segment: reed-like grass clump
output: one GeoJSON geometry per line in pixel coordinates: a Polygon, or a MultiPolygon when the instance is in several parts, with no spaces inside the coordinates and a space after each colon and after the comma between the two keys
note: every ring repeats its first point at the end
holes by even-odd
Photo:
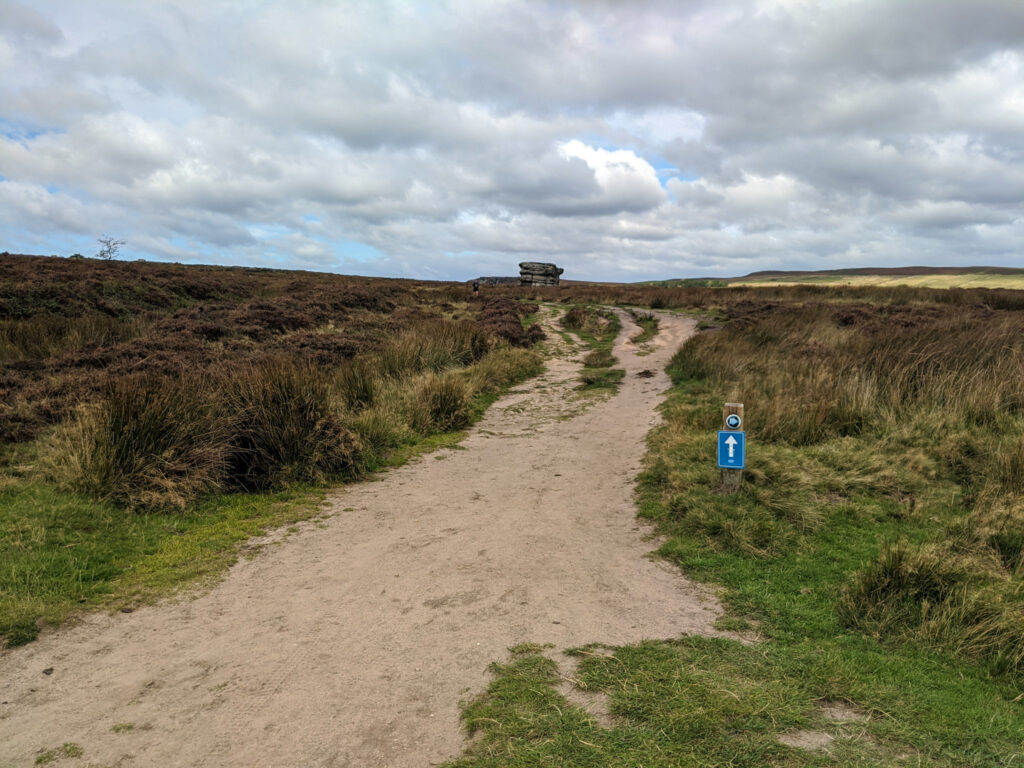
{"type": "Polygon", "coordinates": [[[232,428],[217,394],[208,381],[179,378],[169,379],[135,376],[109,382],[98,403],[83,407],[76,419],[57,430],[49,457],[49,472],[73,490],[132,508],[183,508],[196,497],[226,487],[232,428]]]}
{"type": "Polygon", "coordinates": [[[262,491],[299,482],[321,482],[332,477],[340,477],[355,466],[360,447],[359,441],[347,424],[344,413],[335,401],[330,379],[326,371],[285,359],[278,359],[239,369],[223,377],[220,383],[221,404],[231,429],[226,482],[232,487],[252,491],[262,491]]]}
{"type": "Polygon", "coordinates": [[[107,347],[138,337],[146,331],[150,324],[145,318],[120,319],[104,315],[90,315],[78,318],[48,315],[31,319],[9,320],[0,320],[0,363],[11,363],[42,360],[73,350],[107,347]]]}
{"type": "Polygon", "coordinates": [[[464,377],[453,371],[441,374],[429,373],[418,381],[413,392],[410,409],[412,426],[421,434],[425,435],[462,429],[470,424],[470,405],[471,391],[464,377]]]}
{"type": "MultiPolygon", "coordinates": [[[[1019,581],[1014,585],[1003,568],[997,548],[978,543],[965,551],[945,542],[916,546],[901,541],[884,545],[877,559],[860,572],[846,589],[839,604],[839,616],[847,626],[858,628],[873,636],[914,640],[967,658],[989,662],[998,672],[1016,675],[1024,672],[1024,606],[1013,594],[1020,589],[1019,581]]],[[[1019,537],[1024,531],[1023,527],[1014,532],[1019,537]]]]}
{"type": "Polygon", "coordinates": [[[615,365],[617,361],[611,351],[606,348],[599,348],[590,352],[584,357],[583,362],[584,366],[588,368],[607,368],[615,365]]]}
{"type": "Polygon", "coordinates": [[[439,372],[452,367],[464,367],[480,359],[487,353],[489,346],[486,334],[474,323],[467,321],[430,320],[402,333],[387,343],[375,356],[376,371],[382,377],[397,377],[425,371],[439,372]]]}

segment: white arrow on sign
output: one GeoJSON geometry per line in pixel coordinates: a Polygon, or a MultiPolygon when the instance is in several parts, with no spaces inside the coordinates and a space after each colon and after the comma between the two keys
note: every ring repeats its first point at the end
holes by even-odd
{"type": "Polygon", "coordinates": [[[734,454],[735,448],[738,442],[733,436],[730,436],[724,441],[727,446],[728,444],[729,454],[729,459],[734,458],[734,454]]]}

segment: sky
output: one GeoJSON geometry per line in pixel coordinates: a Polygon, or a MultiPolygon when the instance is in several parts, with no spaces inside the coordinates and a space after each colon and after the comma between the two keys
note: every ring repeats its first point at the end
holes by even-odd
{"type": "Polygon", "coordinates": [[[519,261],[555,262],[570,279],[623,281],[745,274],[755,270],[921,265],[1024,265],[1024,3],[1020,0],[561,0],[392,2],[388,0],[0,0],[0,251],[94,256],[104,235],[125,241],[120,258],[292,268],[365,275],[463,280],[482,275],[516,275],[519,261]]]}

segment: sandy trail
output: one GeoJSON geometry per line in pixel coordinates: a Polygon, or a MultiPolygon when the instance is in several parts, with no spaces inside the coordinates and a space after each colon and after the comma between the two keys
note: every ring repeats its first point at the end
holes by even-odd
{"type": "Polygon", "coordinates": [[[39,750],[71,742],[82,746],[84,757],[66,764],[158,766],[429,766],[457,756],[464,746],[458,704],[486,688],[488,663],[506,658],[508,647],[521,642],[553,643],[558,650],[591,642],[620,644],[692,633],[710,634],[719,609],[711,595],[667,565],[645,557],[653,546],[636,520],[632,495],[647,432],[658,420],[655,408],[669,382],[661,372],[671,354],[693,331],[693,321],[665,315],[650,353],[640,357],[627,338],[638,331],[627,316],[615,351],[628,374],[618,395],[586,408],[573,390],[580,363],[565,356],[551,360],[546,374],[496,403],[459,449],[432,454],[372,481],[334,492],[326,528],[307,525],[255,559],[239,562],[219,585],[197,599],[142,608],[129,615],[97,615],[0,657],[0,766],[31,766],[39,750]],[[133,724],[132,730],[113,732],[114,724],[133,724]],[[652,379],[636,376],[644,368],[657,372],[652,379]]]}

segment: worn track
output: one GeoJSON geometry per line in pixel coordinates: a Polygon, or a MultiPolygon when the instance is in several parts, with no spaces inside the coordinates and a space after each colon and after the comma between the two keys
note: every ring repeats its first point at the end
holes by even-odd
{"type": "Polygon", "coordinates": [[[551,333],[559,350],[544,375],[496,403],[458,449],[431,454],[380,478],[333,492],[326,528],[310,524],[254,559],[239,562],[219,585],[196,599],[144,608],[129,615],[98,615],[0,657],[0,765],[31,766],[38,750],[73,741],[84,749],[83,763],[148,766],[425,766],[457,756],[464,745],[458,703],[485,689],[489,662],[505,658],[507,647],[526,641],[554,644],[557,650],[591,642],[617,644],[696,633],[710,634],[719,610],[712,596],[667,565],[645,556],[653,547],[635,516],[633,488],[648,430],[658,422],[656,407],[669,383],[662,371],[669,357],[693,331],[692,321],[667,315],[644,357],[626,340],[638,330],[626,316],[615,352],[628,373],[620,392],[609,399],[590,403],[573,391],[580,364],[571,349],[551,333]],[[135,725],[125,733],[111,731],[119,722],[135,725]],[[645,368],[656,372],[652,379],[635,375],[645,368]]]}

